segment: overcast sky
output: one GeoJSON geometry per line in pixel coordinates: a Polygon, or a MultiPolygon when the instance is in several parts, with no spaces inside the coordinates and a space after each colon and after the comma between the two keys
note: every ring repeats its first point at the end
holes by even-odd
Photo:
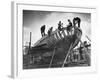
{"type": "Polygon", "coordinates": [[[51,11],[53,12],[49,11],[51,12],[47,11],[37,11],[23,10],[23,28],[24,32],[23,34],[24,38],[23,39],[24,45],[27,45],[29,41],[30,37],[29,34],[30,36],[30,32],[32,32],[32,44],[33,46],[35,42],[41,38],[41,34],[40,30],[41,26],[45,24],[46,26],[46,32],[45,30],[46,34],[48,30],[50,27],[53,27],[53,30],[57,29],[58,25],[58,22],[61,21],[62,21],[64,26],[65,28],[68,23],[68,21],[66,20],[70,19],[72,21],[74,17],[80,17],[81,19],[81,28],[83,33],[82,37],[82,41],[86,40],[88,39],[84,36],[87,35],[91,40],[91,14],[87,13],[78,13],[62,12],[55,12],[51,11]]]}

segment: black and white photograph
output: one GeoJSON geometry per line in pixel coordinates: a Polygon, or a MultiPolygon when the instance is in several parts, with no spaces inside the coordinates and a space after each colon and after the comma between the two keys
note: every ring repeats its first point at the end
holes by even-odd
{"type": "Polygon", "coordinates": [[[22,12],[23,17],[22,36],[23,36],[22,40],[22,44],[23,62],[23,69],[34,69],[51,68],[65,68],[72,67],[70,68],[77,67],[84,67],[91,66],[91,13],[73,12],[68,12],[52,11],[34,10],[23,10],[23,14],[22,12]]]}

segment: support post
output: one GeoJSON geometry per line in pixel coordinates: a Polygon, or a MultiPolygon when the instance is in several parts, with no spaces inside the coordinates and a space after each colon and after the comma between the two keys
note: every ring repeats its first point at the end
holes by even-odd
{"type": "Polygon", "coordinates": [[[62,67],[64,67],[65,64],[69,54],[70,54],[70,50],[72,49],[73,42],[70,46],[70,47],[67,54],[66,55],[66,56],[63,63],[62,67]]]}
{"type": "Polygon", "coordinates": [[[29,45],[28,54],[30,54],[31,42],[31,31],[30,34],[30,38],[29,45]]]}
{"type": "Polygon", "coordinates": [[[49,65],[49,69],[51,67],[53,59],[55,54],[55,49],[57,48],[54,48],[53,54],[49,65]]]}

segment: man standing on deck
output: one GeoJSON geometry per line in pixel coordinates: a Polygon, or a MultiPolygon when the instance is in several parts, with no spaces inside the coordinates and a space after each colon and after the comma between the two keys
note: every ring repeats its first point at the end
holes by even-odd
{"type": "Polygon", "coordinates": [[[83,44],[80,44],[79,50],[80,56],[80,60],[83,60],[84,59],[83,54],[83,48],[84,48],[83,44]]]}
{"type": "Polygon", "coordinates": [[[58,27],[58,31],[59,29],[58,33],[61,38],[62,27],[63,29],[63,23],[60,21],[59,20],[58,27]]]}
{"type": "Polygon", "coordinates": [[[60,20],[58,24],[58,28],[61,32],[62,28],[62,24],[60,20]]]}
{"type": "Polygon", "coordinates": [[[52,32],[53,28],[52,26],[48,31],[48,36],[50,36],[52,32]]]}
{"type": "Polygon", "coordinates": [[[71,20],[69,18],[68,21],[67,30],[68,34],[71,32],[72,24],[71,20]]]}
{"type": "Polygon", "coordinates": [[[45,26],[44,24],[41,28],[41,33],[42,37],[45,36],[45,26]]]}

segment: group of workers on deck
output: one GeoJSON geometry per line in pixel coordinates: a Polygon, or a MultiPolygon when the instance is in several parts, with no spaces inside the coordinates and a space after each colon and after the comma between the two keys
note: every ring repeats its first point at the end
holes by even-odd
{"type": "MultiPolygon", "coordinates": [[[[73,20],[73,24],[69,18],[68,20],[67,31],[68,35],[74,25],[75,28],[76,24],[80,29],[80,25],[81,19],[79,17],[75,17],[73,20]]],[[[45,31],[46,25],[42,25],[44,26],[41,26],[41,33],[42,37],[45,36],[45,31]]],[[[58,25],[58,29],[60,32],[63,28],[63,23],[60,21],[59,21],[58,25]]],[[[50,27],[48,31],[48,36],[50,36],[52,32],[53,28],[54,27],[50,27]]]]}

